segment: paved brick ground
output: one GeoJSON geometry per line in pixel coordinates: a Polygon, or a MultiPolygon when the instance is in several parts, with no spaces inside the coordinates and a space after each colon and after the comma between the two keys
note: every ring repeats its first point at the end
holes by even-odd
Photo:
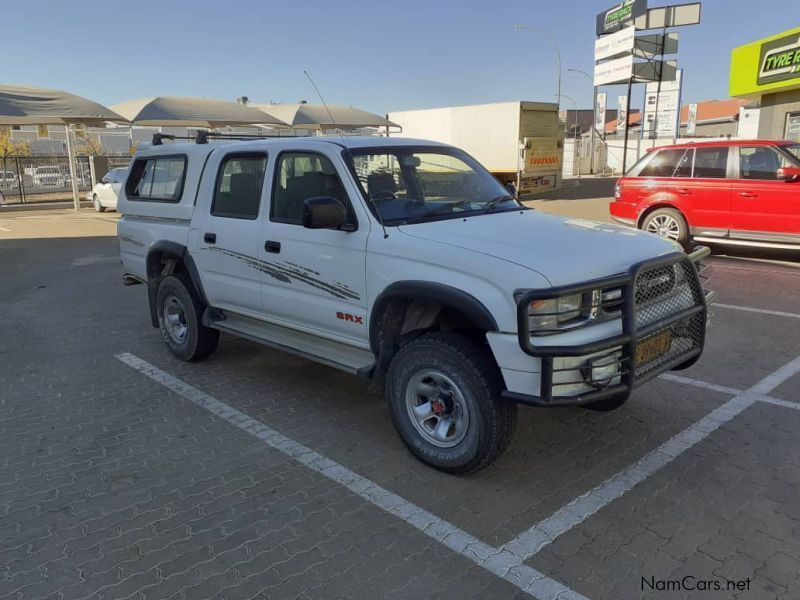
{"type": "MultiPolygon", "coordinates": [[[[347,491],[113,359],[114,353],[131,352],[438,515],[491,545],[500,545],[622,469],[728,400],[731,396],[660,380],[642,388],[622,410],[606,415],[571,409],[552,411],[522,410],[514,444],[497,465],[472,477],[450,477],[424,467],[408,455],[392,429],[383,402],[353,379],[331,369],[226,336],[217,353],[202,364],[183,364],[172,358],[148,322],[144,288],[121,286],[115,238],[69,236],[109,232],[114,218],[81,213],[72,219],[59,215],[23,225],[0,218],[0,225],[18,233],[0,232],[0,581],[0,598],[164,597],[205,598],[523,598],[519,590],[347,491]]],[[[640,485],[542,550],[528,563],[590,598],[734,597],[730,595],[641,593],[640,576],[667,578],[686,572],[698,577],[754,578],[752,598],[795,598],[800,596],[797,498],[800,453],[795,435],[800,411],[758,403],[640,485]]],[[[796,319],[719,309],[704,360],[682,375],[739,388],[747,388],[800,354],[800,329],[796,319]]],[[[726,303],[797,312],[790,300],[800,293],[800,269],[719,259],[712,261],[712,281],[726,303]]],[[[772,395],[800,402],[800,376],[781,384],[772,395]]]]}

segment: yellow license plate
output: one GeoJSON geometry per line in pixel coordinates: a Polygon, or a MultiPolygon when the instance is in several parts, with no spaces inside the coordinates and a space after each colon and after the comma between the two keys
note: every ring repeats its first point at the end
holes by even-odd
{"type": "Polygon", "coordinates": [[[655,360],[668,352],[671,345],[671,332],[667,330],[639,343],[636,348],[635,363],[639,365],[655,360]]]}

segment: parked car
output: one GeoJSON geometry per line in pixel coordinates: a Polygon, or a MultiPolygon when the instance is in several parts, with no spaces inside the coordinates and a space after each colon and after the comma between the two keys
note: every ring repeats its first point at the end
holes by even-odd
{"type": "Polygon", "coordinates": [[[60,166],[53,165],[34,167],[32,177],[33,184],[40,187],[66,187],[68,183],[68,176],[60,166]]]}
{"type": "Polygon", "coordinates": [[[0,170],[0,190],[7,190],[14,189],[18,187],[18,179],[16,174],[12,171],[4,171],[0,170]]]}
{"type": "Polygon", "coordinates": [[[421,460],[446,472],[472,472],[492,462],[510,443],[519,403],[547,407],[573,405],[611,411],[626,402],[633,388],[666,371],[691,366],[704,350],[708,300],[694,264],[709,252],[703,247],[687,257],[674,242],[619,226],[551,216],[523,206],[479,163],[458,148],[434,142],[401,138],[309,137],[226,143],[152,145],[137,152],[119,200],[118,234],[125,281],[147,283],[151,322],[176,358],[187,361],[202,359],[215,351],[221,330],[358,375],[386,394],[391,418],[405,445],[421,460]]]}
{"type": "Polygon", "coordinates": [[[800,249],[800,144],[789,141],[749,140],[727,140],[667,146],[650,151],[617,182],[614,201],[610,205],[610,213],[616,221],[648,231],[688,246],[692,241],[737,245],[794,248],[800,249]]]}
{"type": "Polygon", "coordinates": [[[97,212],[103,212],[107,209],[116,209],[119,193],[127,175],[127,168],[117,168],[109,171],[99,182],[95,184],[92,190],[88,193],[87,197],[92,203],[97,212]]]}

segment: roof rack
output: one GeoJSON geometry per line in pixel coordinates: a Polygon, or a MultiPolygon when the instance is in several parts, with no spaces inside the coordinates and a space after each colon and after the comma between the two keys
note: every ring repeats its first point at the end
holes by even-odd
{"type": "Polygon", "coordinates": [[[179,136],[171,134],[153,133],[152,145],[162,145],[164,140],[192,140],[199,144],[208,144],[209,138],[227,140],[239,140],[266,139],[280,137],[305,137],[303,136],[290,136],[272,135],[266,134],[262,135],[244,134],[229,134],[199,130],[196,136],[179,136]]]}

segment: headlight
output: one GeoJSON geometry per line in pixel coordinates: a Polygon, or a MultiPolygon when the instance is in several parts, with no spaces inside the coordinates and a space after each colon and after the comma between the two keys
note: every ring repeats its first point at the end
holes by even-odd
{"type": "Polygon", "coordinates": [[[584,307],[583,294],[575,294],[553,299],[531,301],[528,308],[528,319],[529,331],[533,334],[557,333],[561,326],[581,317],[584,307]]]}

